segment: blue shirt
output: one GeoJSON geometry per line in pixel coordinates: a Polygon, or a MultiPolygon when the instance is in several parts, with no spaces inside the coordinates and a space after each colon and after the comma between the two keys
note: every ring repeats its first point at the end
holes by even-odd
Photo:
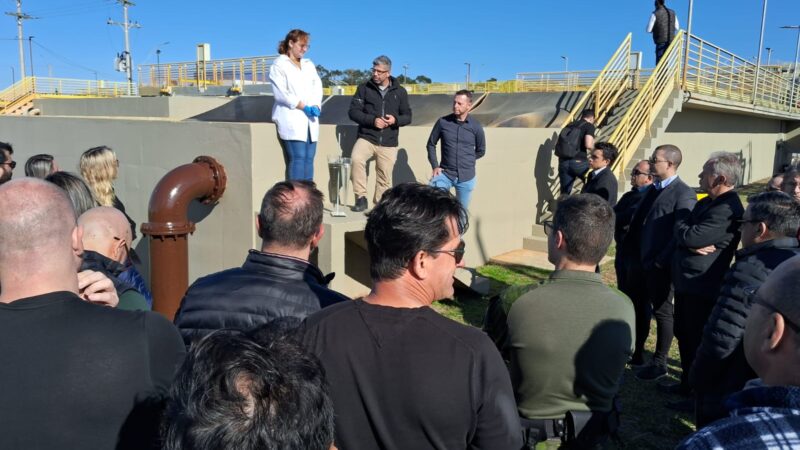
{"type": "Polygon", "coordinates": [[[441,167],[446,175],[452,179],[456,179],[460,182],[469,181],[475,177],[475,166],[476,160],[484,156],[486,150],[485,145],[485,137],[483,129],[478,121],[467,116],[466,121],[457,121],[455,114],[450,114],[437,120],[432,131],[427,144],[428,158],[432,168],[441,167]],[[441,163],[437,162],[436,147],[440,139],[442,143],[442,154],[441,163]]]}
{"type": "Polygon", "coordinates": [[[661,190],[665,188],[670,184],[677,178],[677,174],[665,179],[654,182],[655,187],[657,190],[661,190]]]}

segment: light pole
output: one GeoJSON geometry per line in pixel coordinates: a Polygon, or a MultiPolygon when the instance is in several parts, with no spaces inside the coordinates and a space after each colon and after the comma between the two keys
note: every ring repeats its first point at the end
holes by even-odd
{"type": "Polygon", "coordinates": [[[463,63],[467,66],[466,77],[466,87],[467,91],[469,89],[470,81],[470,74],[471,64],[468,62],[463,63]]]}
{"type": "Polygon", "coordinates": [[[33,78],[34,74],[33,56],[32,53],[32,40],[35,36],[29,36],[28,41],[29,39],[29,50],[30,70],[30,74],[33,78]]]}
{"type": "Polygon", "coordinates": [[[569,60],[568,56],[565,56],[563,55],[559,57],[564,60],[564,70],[565,72],[569,72],[569,60]]]}
{"type": "Polygon", "coordinates": [[[13,66],[10,66],[12,77],[12,85],[16,84],[15,83],[15,72],[13,66]]]}
{"type": "Polygon", "coordinates": [[[758,88],[758,84],[760,76],[761,62],[763,43],[764,37],[765,23],[767,8],[767,0],[763,0],[762,21],[761,26],[761,30],[760,35],[756,68],[755,79],[753,87],[753,94],[752,101],[755,106],[758,88]]]}
{"type": "Polygon", "coordinates": [[[772,48],[768,47],[764,49],[767,50],[767,57],[768,55],[767,62],[766,66],[770,66],[771,58],[771,54],[773,50],[772,48]]]}
{"type": "Polygon", "coordinates": [[[685,40],[684,57],[682,79],[682,86],[685,91],[686,89],[686,81],[688,68],[689,54],[691,42],[691,38],[693,11],[693,0],[689,0],[688,12],[687,29],[685,40]]]}
{"type": "Polygon", "coordinates": [[[409,83],[407,73],[409,65],[407,64],[405,64],[401,67],[403,67],[403,74],[405,83],[409,83]]]}
{"type": "Polygon", "coordinates": [[[157,76],[157,82],[161,88],[164,84],[162,82],[162,69],[160,63],[161,46],[162,47],[167,45],[171,42],[166,41],[159,44],[156,49],[157,66],[156,70],[157,70],[156,78],[157,76]]]}
{"type": "Polygon", "coordinates": [[[787,29],[798,29],[798,34],[795,57],[793,74],[792,75],[792,86],[790,98],[790,108],[794,110],[797,106],[794,98],[796,85],[796,81],[798,73],[798,56],[800,56],[800,25],[793,25],[789,26],[783,26],[780,28],[787,29]]]}

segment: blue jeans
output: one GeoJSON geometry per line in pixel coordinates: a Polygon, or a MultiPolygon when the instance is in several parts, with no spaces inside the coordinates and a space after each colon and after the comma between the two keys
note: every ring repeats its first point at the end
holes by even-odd
{"type": "Polygon", "coordinates": [[[663,56],[663,55],[669,46],[671,42],[664,42],[666,43],[661,43],[655,44],[656,62],[656,66],[663,56]]]}
{"type": "Polygon", "coordinates": [[[313,180],[314,170],[314,160],[317,143],[311,141],[310,134],[307,141],[287,140],[281,140],[284,150],[284,154],[286,162],[286,180],[313,180]]]}
{"type": "Polygon", "coordinates": [[[558,174],[562,194],[570,194],[575,180],[583,175],[589,168],[588,160],[580,159],[559,159],[558,174]]]}
{"type": "Polygon", "coordinates": [[[429,184],[434,187],[444,189],[449,191],[454,186],[456,190],[456,196],[464,209],[468,209],[471,197],[471,195],[476,183],[476,177],[466,181],[460,181],[457,179],[450,179],[443,171],[442,173],[432,178],[429,184]]]}

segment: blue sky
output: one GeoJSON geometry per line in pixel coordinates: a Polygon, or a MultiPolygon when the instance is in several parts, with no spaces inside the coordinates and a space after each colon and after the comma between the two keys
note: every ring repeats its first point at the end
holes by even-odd
{"type": "MultiPolygon", "coordinates": [[[[570,70],[600,69],[627,33],[633,31],[633,48],[644,52],[644,66],[653,66],[653,42],[644,30],[653,6],[652,0],[625,0],[552,2],[543,0],[495,1],[417,1],[373,2],[342,0],[336,1],[213,1],[135,0],[136,6],[130,8],[130,17],[143,27],[130,32],[134,65],[156,62],[156,50],[162,42],[161,62],[193,60],[197,43],[210,42],[213,59],[274,54],[277,41],[291,28],[299,27],[312,33],[312,47],[306,56],[329,68],[368,68],[373,57],[385,53],[394,60],[394,74],[402,73],[402,65],[409,64],[409,76],[426,75],[437,81],[463,81],[467,62],[471,63],[473,81],[490,78],[513,79],[517,72],[564,70],[562,55],[568,55],[570,70]]],[[[23,11],[40,19],[24,22],[26,67],[29,63],[27,37],[33,35],[34,69],[37,75],[89,79],[121,80],[125,77],[113,69],[114,54],[123,50],[122,28],[105,24],[108,18],[122,22],[122,7],[113,0],[23,0],[23,11]]],[[[695,1],[693,33],[742,57],[753,58],[757,55],[762,5],[758,0],[695,1]]],[[[797,31],[778,29],[780,25],[800,24],[800,0],[770,0],[768,6],[765,47],[773,47],[772,61],[793,62],[797,31]]],[[[19,78],[15,18],[0,14],[0,84],[7,87],[11,83],[12,67],[19,78]]],[[[688,0],[667,0],[667,5],[677,11],[682,27],[686,26],[688,0]]],[[[15,0],[0,0],[3,12],[15,10],[15,0]]]]}

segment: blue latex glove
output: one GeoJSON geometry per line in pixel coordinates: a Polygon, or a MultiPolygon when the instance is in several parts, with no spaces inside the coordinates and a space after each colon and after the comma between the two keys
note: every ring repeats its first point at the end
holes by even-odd
{"type": "Polygon", "coordinates": [[[312,112],[314,116],[315,117],[319,117],[321,113],[321,111],[320,107],[316,106],[312,106],[312,112]]]}
{"type": "Polygon", "coordinates": [[[306,115],[306,116],[310,118],[315,117],[314,113],[313,108],[312,106],[307,105],[303,107],[303,111],[306,115]]]}

